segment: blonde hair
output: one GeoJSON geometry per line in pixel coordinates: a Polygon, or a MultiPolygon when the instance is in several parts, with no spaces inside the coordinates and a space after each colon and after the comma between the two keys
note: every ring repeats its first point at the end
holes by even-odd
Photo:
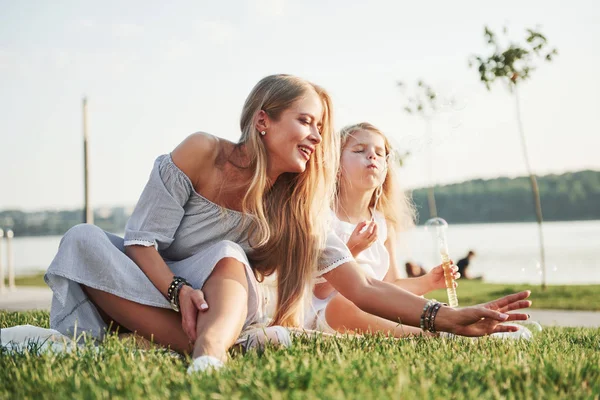
{"type": "MultiPolygon", "coordinates": [[[[368,122],[362,122],[344,127],[340,132],[341,146],[341,150],[343,150],[349,138],[355,133],[359,131],[369,131],[380,135],[384,139],[387,168],[387,173],[383,183],[380,198],[376,200],[377,190],[375,190],[370,202],[370,207],[374,207],[376,202],[376,207],[384,216],[389,225],[390,224],[398,231],[404,230],[413,226],[415,220],[416,214],[414,205],[411,199],[400,187],[397,178],[397,172],[395,168],[395,152],[389,140],[383,132],[368,122]]],[[[336,193],[339,193],[341,183],[342,179],[338,179],[338,185],[336,193]]],[[[340,173],[342,167],[340,164],[340,173]]]]}
{"type": "Polygon", "coordinates": [[[299,326],[302,314],[304,297],[310,288],[319,255],[325,243],[326,221],[335,191],[335,178],[339,161],[339,137],[333,133],[331,99],[324,89],[300,78],[282,74],[265,77],[253,89],[244,103],[240,124],[242,133],[239,143],[245,145],[251,161],[250,166],[254,171],[249,188],[242,201],[242,210],[253,221],[250,235],[252,250],[249,258],[259,281],[276,272],[277,280],[277,305],[272,325],[299,326]],[[282,113],[311,90],[321,98],[323,109],[321,133],[322,141],[315,149],[303,173],[283,173],[268,189],[267,166],[268,154],[256,125],[258,113],[262,110],[272,119],[278,120],[282,113]]]}

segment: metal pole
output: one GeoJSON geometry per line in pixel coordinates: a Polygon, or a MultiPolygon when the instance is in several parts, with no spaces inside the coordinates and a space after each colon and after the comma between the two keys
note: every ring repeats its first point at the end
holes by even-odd
{"type": "Polygon", "coordinates": [[[8,280],[8,286],[9,290],[14,291],[16,287],[15,282],[15,275],[14,258],[12,246],[12,240],[14,236],[13,231],[9,229],[6,233],[7,253],[7,258],[8,280]]]}
{"type": "Polygon", "coordinates": [[[84,212],[83,219],[85,223],[94,224],[93,211],[90,206],[89,189],[89,154],[88,141],[87,118],[87,99],[85,96],[83,99],[83,142],[84,164],[84,212]]]}

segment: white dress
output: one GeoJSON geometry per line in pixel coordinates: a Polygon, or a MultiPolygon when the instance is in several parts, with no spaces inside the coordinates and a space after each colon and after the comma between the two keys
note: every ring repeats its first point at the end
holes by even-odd
{"type": "MultiPolygon", "coordinates": [[[[194,288],[202,288],[217,263],[224,258],[233,258],[245,265],[248,284],[247,317],[243,328],[265,321],[264,298],[246,254],[252,250],[248,243],[249,219],[239,212],[225,209],[213,203],[195,191],[191,181],[173,162],[169,154],[159,156],[155,162],[147,184],[126,227],[124,238],[108,233],[93,225],[79,225],[72,228],[64,235],[56,255],[45,275],[45,281],[53,291],[53,296],[50,317],[50,327],[68,337],[73,337],[75,333],[88,332],[93,338],[102,339],[106,332],[107,326],[94,305],[82,289],[81,284],[144,305],[170,309],[170,304],[144,273],[124,252],[125,247],[131,245],[154,246],[174,274],[186,278],[194,288]]],[[[345,245],[333,232],[329,232],[318,261],[316,275],[352,260],[352,256],[345,245]]]]}
{"type": "MultiPolygon", "coordinates": [[[[355,259],[357,263],[367,275],[379,280],[383,280],[389,269],[390,261],[390,256],[385,246],[387,238],[387,228],[385,217],[380,212],[375,211],[374,216],[378,229],[378,238],[370,247],[360,253],[355,259]]],[[[320,299],[313,294],[311,303],[308,310],[305,313],[305,328],[331,333],[336,332],[327,323],[325,319],[325,310],[329,301],[339,292],[335,291],[324,299],[320,299]]],[[[356,227],[356,224],[352,224],[341,220],[332,212],[332,229],[338,238],[347,243],[356,227]]],[[[321,283],[325,282],[324,278],[318,277],[315,283],[321,283]]],[[[323,271],[320,275],[324,273],[329,271],[323,271]]]]}

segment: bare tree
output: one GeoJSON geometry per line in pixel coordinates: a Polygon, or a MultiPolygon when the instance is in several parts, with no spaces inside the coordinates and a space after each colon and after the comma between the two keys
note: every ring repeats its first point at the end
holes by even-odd
{"type": "MultiPolygon", "coordinates": [[[[502,82],[514,97],[516,108],[516,116],[526,168],[529,175],[534,199],[535,211],[538,225],[540,248],[540,262],[542,270],[542,289],[546,289],[546,272],[545,255],[542,224],[543,218],[540,197],[536,177],[533,172],[530,164],[522,121],[518,91],[518,85],[529,78],[535,69],[535,61],[540,60],[551,61],[558,53],[555,48],[549,49],[547,39],[539,30],[526,29],[525,44],[510,43],[504,46],[499,43],[497,35],[486,26],[484,32],[484,36],[487,43],[492,50],[491,54],[487,56],[473,55],[469,61],[469,67],[477,66],[481,82],[485,84],[487,89],[491,91],[491,85],[497,80],[502,82]]],[[[502,29],[504,37],[509,36],[506,27],[502,29]]]]}
{"type": "MultiPolygon", "coordinates": [[[[432,122],[440,108],[442,102],[452,104],[453,100],[442,100],[430,85],[426,84],[423,80],[418,80],[416,87],[412,94],[407,95],[407,103],[403,109],[407,114],[419,116],[424,121],[426,128],[426,139],[428,154],[428,181],[429,185],[428,190],[428,203],[430,218],[437,217],[437,209],[434,190],[435,186],[433,178],[433,157],[432,153],[433,133],[432,122]]],[[[398,80],[397,85],[403,92],[406,90],[406,85],[402,82],[398,80]]]]}

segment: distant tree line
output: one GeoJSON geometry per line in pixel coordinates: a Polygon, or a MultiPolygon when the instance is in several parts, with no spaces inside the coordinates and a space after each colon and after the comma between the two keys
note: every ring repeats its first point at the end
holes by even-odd
{"type": "MultiPolygon", "coordinates": [[[[5,230],[11,228],[14,232],[15,236],[30,236],[61,235],[65,233],[69,228],[82,222],[83,218],[83,212],[80,208],[75,210],[52,210],[33,212],[26,212],[18,210],[10,210],[0,211],[0,228],[5,230]]],[[[115,207],[94,212],[94,223],[106,231],[117,233],[123,232],[126,222],[129,217],[129,210],[123,207],[115,207]]]]}
{"type": "MultiPolygon", "coordinates": [[[[518,178],[499,178],[487,180],[478,179],[456,184],[436,187],[435,194],[437,203],[438,215],[451,223],[535,222],[535,215],[530,183],[527,177],[518,178]]],[[[589,171],[542,176],[538,180],[544,216],[544,220],[553,221],[584,220],[600,219],[600,171],[589,171]]],[[[82,222],[82,209],[72,210],[28,212],[13,210],[0,211],[0,228],[13,230],[16,236],[62,235],[71,227],[82,222]]],[[[122,233],[132,208],[115,207],[95,211],[95,224],[108,232],[122,233]]],[[[423,224],[429,217],[427,194],[427,187],[413,191],[413,198],[419,214],[419,223],[423,224]]]]}
{"type": "MultiPolygon", "coordinates": [[[[499,178],[487,180],[478,179],[456,184],[435,187],[438,215],[451,223],[531,222],[536,221],[529,177],[499,178]]],[[[539,177],[538,182],[544,219],[550,221],[589,220],[600,219],[600,171],[587,170],[559,175],[548,175],[539,177]]],[[[422,224],[430,217],[427,198],[427,187],[413,191],[413,198],[419,214],[419,223],[422,224]]]]}

